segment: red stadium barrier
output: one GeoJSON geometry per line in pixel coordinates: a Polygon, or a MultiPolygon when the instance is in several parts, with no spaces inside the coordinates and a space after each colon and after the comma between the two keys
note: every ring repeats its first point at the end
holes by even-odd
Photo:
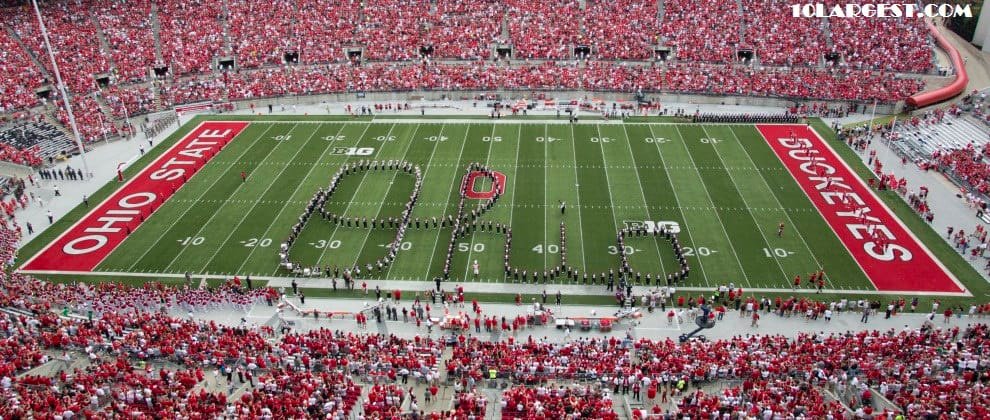
{"type": "Polygon", "coordinates": [[[969,79],[962,59],[959,53],[937,29],[930,22],[926,24],[940,47],[948,53],[953,65],[956,70],[956,78],[952,83],[947,86],[929,91],[921,92],[909,97],[906,102],[910,107],[919,108],[927,106],[947,100],[963,92],[968,84],[969,79]]]}

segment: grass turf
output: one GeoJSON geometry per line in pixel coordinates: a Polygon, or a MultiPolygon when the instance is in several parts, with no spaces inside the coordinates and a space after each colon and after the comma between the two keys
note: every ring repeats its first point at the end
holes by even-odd
{"type": "MultiPolygon", "coordinates": [[[[391,121],[366,122],[296,117],[257,120],[99,266],[99,272],[277,274],[277,248],[315,190],[326,185],[340,163],[361,158],[333,153],[337,147],[374,147],[374,160],[404,159],[423,168],[424,186],[413,216],[425,219],[454,212],[457,184],[469,162],[481,162],[508,175],[506,195],[484,218],[510,224],[514,229],[512,264],[532,271],[555,265],[560,261],[559,224],[565,221],[567,228],[569,265],[599,273],[618,266],[620,252],[628,252],[634,271],[658,273],[673,271],[675,263],[669,243],[651,238],[629,239],[626,250],[615,249],[615,233],[628,222],[669,221],[679,222],[692,273],[687,286],[711,287],[730,282],[747,288],[789,289],[789,279],[825,267],[829,274],[827,287],[840,290],[873,290],[871,285],[753,126],[629,124],[573,125],[528,123],[512,124],[391,121]],[[789,226],[783,239],[774,234],[780,220],[789,226]],[[239,172],[249,172],[248,182],[240,182],[239,172]],[[567,211],[561,215],[558,203],[565,202],[567,211]]],[[[349,266],[376,260],[395,230],[335,227],[316,219],[308,224],[291,252],[293,259],[306,264],[349,266]]],[[[412,177],[377,170],[346,179],[328,207],[349,216],[384,217],[398,215],[412,188],[412,177]]],[[[429,280],[441,271],[449,229],[409,229],[394,265],[370,278],[429,280]]],[[[503,282],[501,249],[505,239],[490,233],[477,232],[457,241],[452,273],[458,281],[503,282]],[[469,274],[471,262],[477,260],[481,268],[478,280],[469,274]]],[[[894,197],[882,197],[974,292],[982,293],[971,269],[938,238],[894,197]]],[[[79,208],[27,247],[21,253],[28,256],[83,214],[79,208]]],[[[128,170],[127,176],[154,157],[161,146],[128,170]]],[[[113,182],[92,198],[102,199],[117,185],[113,182]]],[[[172,142],[195,124],[196,120],[171,137],[172,142]]],[[[836,147],[848,162],[851,151],[836,147]]],[[[816,126],[827,140],[830,133],[816,126]]]]}

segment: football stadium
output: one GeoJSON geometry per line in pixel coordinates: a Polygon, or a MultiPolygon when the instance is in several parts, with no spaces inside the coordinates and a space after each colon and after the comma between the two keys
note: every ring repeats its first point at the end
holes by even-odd
{"type": "Polygon", "coordinates": [[[0,192],[5,216],[0,227],[0,418],[666,419],[990,419],[990,326],[990,255],[987,241],[990,211],[990,20],[981,2],[928,3],[635,0],[0,0],[0,192]]]}

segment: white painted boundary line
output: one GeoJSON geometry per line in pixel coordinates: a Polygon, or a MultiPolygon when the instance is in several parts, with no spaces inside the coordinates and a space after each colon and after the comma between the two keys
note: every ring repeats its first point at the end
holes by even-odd
{"type": "MultiPolygon", "coordinates": [[[[68,275],[80,277],[90,277],[95,276],[165,278],[185,279],[184,274],[178,273],[107,272],[66,271],[50,270],[24,270],[22,274],[45,275],[68,275]]],[[[890,296],[894,295],[915,296],[944,296],[948,297],[969,296],[956,293],[904,291],[849,290],[823,289],[822,294],[857,295],[869,295],[890,296]]],[[[286,284],[293,279],[305,281],[319,282],[320,286],[314,287],[310,285],[302,284],[306,287],[329,289],[328,283],[325,277],[290,277],[268,276],[252,276],[252,279],[275,282],[286,282],[286,284]]],[[[395,283],[410,284],[422,286],[424,290],[432,288],[432,283],[425,280],[377,279],[361,279],[356,280],[367,280],[371,286],[375,281],[379,284],[395,283]]],[[[765,293],[792,293],[793,289],[747,288],[748,292],[765,293]]],[[[714,290],[710,287],[684,286],[676,288],[680,291],[704,292],[709,293],[714,290]]],[[[208,275],[196,275],[199,278],[228,280],[232,278],[232,275],[212,274],[208,275]]],[[[462,284],[467,292],[473,292],[471,285],[485,285],[490,283],[472,282],[466,282],[462,284]]],[[[573,285],[560,285],[564,287],[586,288],[595,286],[573,285]]],[[[607,294],[589,293],[586,295],[612,296],[607,294]]],[[[634,286],[634,292],[640,288],[646,289],[646,286],[634,286]]],[[[418,290],[414,288],[406,288],[406,290],[418,290]]]]}

